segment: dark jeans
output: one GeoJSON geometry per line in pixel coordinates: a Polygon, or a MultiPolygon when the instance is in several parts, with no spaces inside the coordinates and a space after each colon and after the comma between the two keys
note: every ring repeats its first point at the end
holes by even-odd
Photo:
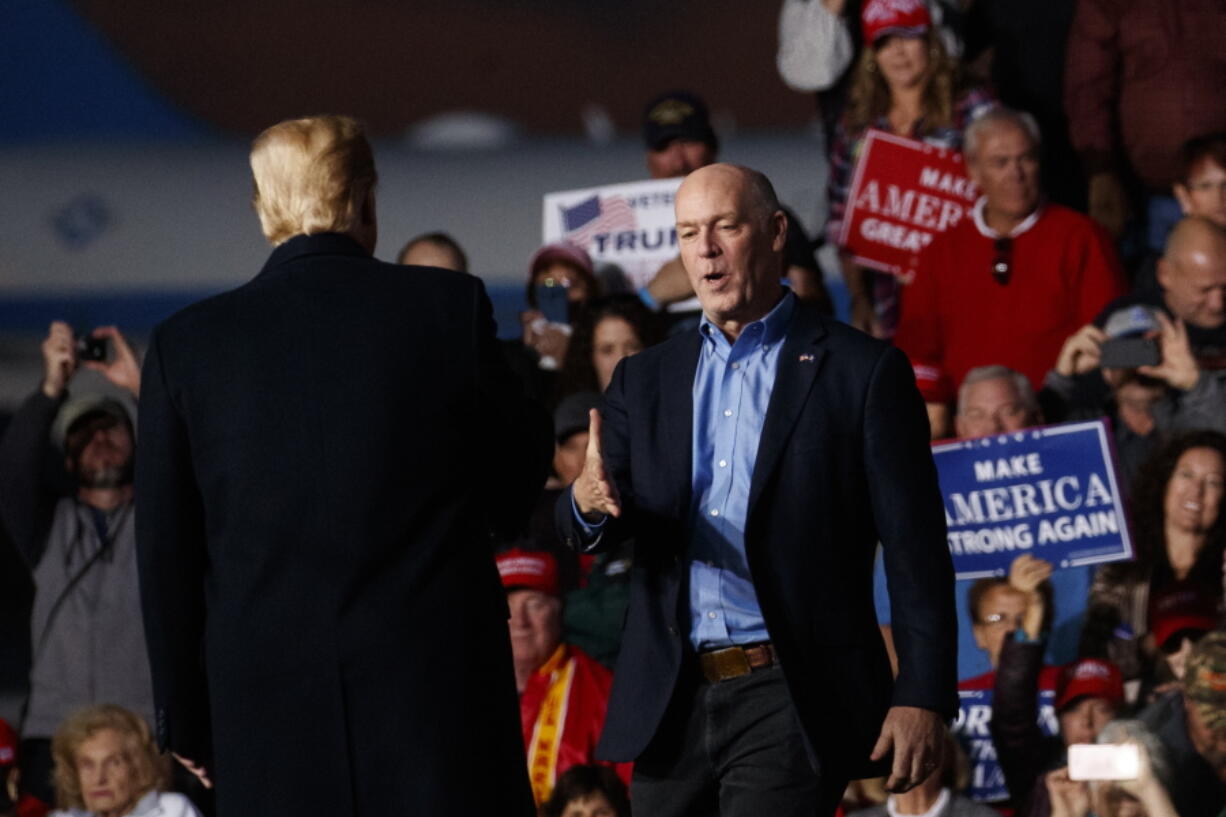
{"type": "Polygon", "coordinates": [[[848,781],[825,779],[813,767],[781,669],[776,666],[714,684],[708,683],[695,671],[683,678],[655,738],[635,764],[631,790],[633,813],[638,817],[792,817],[822,817],[833,814],[848,781]]]}

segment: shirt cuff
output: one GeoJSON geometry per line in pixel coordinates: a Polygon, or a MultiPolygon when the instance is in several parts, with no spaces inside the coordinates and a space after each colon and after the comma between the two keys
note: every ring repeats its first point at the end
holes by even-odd
{"type": "Polygon", "coordinates": [[[589,546],[596,544],[603,530],[608,518],[607,515],[602,515],[601,519],[594,523],[589,523],[583,516],[578,508],[572,491],[570,495],[573,515],[583,534],[583,537],[587,542],[589,546]]]}
{"type": "Polygon", "coordinates": [[[650,309],[654,311],[659,311],[659,305],[650,293],[647,286],[639,288],[637,294],[641,301],[650,309]]]}
{"type": "Polygon", "coordinates": [[[1023,644],[1039,644],[1043,642],[1044,638],[1042,634],[1036,638],[1030,638],[1023,627],[1018,627],[1014,630],[1013,639],[1016,643],[1023,644]]]}

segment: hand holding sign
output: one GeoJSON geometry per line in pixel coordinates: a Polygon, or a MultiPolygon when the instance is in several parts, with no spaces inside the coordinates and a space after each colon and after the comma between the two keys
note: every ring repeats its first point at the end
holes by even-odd
{"type": "Polygon", "coordinates": [[[1052,575],[1052,564],[1029,554],[1022,554],[1015,559],[1010,567],[1009,576],[1009,582],[1011,586],[1028,596],[1037,592],[1038,587],[1052,575]]]}
{"type": "Polygon", "coordinates": [[[1028,639],[1035,640],[1040,636],[1042,628],[1046,605],[1043,595],[1039,591],[1040,585],[1049,579],[1054,566],[1049,562],[1025,553],[1016,558],[1010,566],[1009,575],[1009,584],[1024,595],[1026,600],[1026,607],[1022,617],[1022,626],[1028,639]]]}
{"type": "MultiPolygon", "coordinates": [[[[949,548],[960,580],[1005,575],[1019,555],[1038,555],[1058,568],[1131,559],[1132,551],[1105,421],[1094,420],[938,444],[932,448],[945,501],[949,548]]],[[[1018,579],[1037,586],[1040,567],[1028,566],[1018,579]]]]}
{"type": "Polygon", "coordinates": [[[978,198],[978,190],[967,176],[961,153],[870,128],[865,136],[847,200],[839,244],[850,250],[857,264],[897,275],[906,283],[913,278],[921,253],[937,235],[956,225],[978,198]]]}

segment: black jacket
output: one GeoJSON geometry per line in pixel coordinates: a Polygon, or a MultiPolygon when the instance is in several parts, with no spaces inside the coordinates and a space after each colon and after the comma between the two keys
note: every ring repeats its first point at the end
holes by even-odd
{"type": "Polygon", "coordinates": [[[1046,643],[1019,643],[1011,635],[1005,639],[996,673],[990,733],[1012,802],[1019,816],[1046,817],[1050,812],[1050,804],[1042,778],[1044,773],[1060,766],[1065,758],[1066,752],[1062,738],[1044,734],[1038,723],[1036,704],[1046,643]]]}
{"type": "Polygon", "coordinates": [[[156,328],[144,366],[137,467],[141,583],[158,710],[157,736],[173,751],[214,764],[220,816],[283,814],[421,814],[531,813],[507,632],[505,595],[492,559],[489,521],[523,521],[541,484],[552,448],[548,417],[522,399],[496,344],[490,304],[479,279],[461,273],[379,263],[346,235],[297,236],[276,249],[258,277],[242,287],[189,307],[156,328]]]}
{"type": "MultiPolygon", "coordinates": [[[[756,593],[804,730],[825,772],[863,778],[875,770],[868,759],[889,705],[919,706],[951,717],[957,711],[953,572],[945,535],[944,513],[929,445],[926,415],[909,363],[900,352],[798,303],[782,350],[752,476],[745,542],[756,593]],[[894,684],[873,606],[872,571],[877,540],[883,544],[901,673],[894,684]]],[[[610,521],[602,546],[631,535],[636,538],[629,607],[600,752],[610,760],[632,760],[647,746],[661,722],[689,648],[687,532],[691,485],[692,390],[701,337],[695,330],[619,363],[607,393],[602,439],[606,468],[616,481],[625,507],[621,519],[610,521]]],[[[562,536],[574,547],[582,544],[566,492],[556,510],[562,536]]]]}

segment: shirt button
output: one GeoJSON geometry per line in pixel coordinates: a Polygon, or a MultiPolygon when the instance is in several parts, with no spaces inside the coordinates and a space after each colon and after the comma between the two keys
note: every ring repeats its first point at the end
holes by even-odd
{"type": "Polygon", "coordinates": [[[720,460],[718,464],[721,468],[727,467],[727,461],[725,460],[720,460]]]}
{"type": "Polygon", "coordinates": [[[709,619],[713,620],[717,618],[717,613],[713,611],[709,611],[707,615],[709,619]]]}
{"type": "Polygon", "coordinates": [[[735,362],[731,364],[731,368],[735,370],[740,368],[740,364],[739,362],[735,362]]]}
{"type": "Polygon", "coordinates": [[[713,517],[718,517],[719,515],[719,510],[717,509],[711,509],[709,514],[713,517]]]}
{"type": "Polygon", "coordinates": [[[732,410],[728,409],[725,409],[723,413],[725,417],[729,417],[733,414],[732,410]]]}

